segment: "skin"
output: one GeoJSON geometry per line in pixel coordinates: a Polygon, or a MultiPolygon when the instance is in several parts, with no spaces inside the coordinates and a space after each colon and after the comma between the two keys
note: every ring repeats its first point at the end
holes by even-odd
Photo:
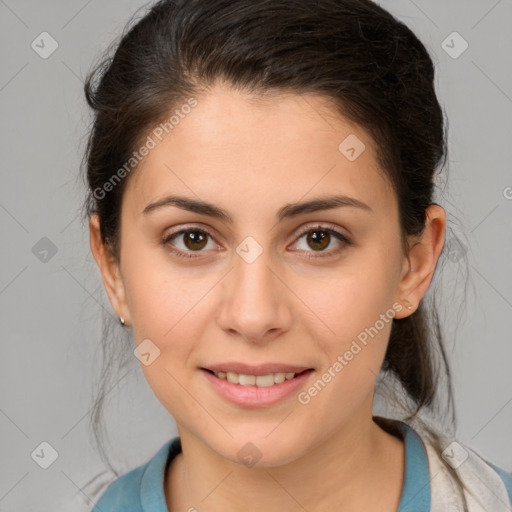
{"type": "Polygon", "coordinates": [[[402,253],[397,201],[393,190],[377,164],[375,147],[366,132],[336,113],[322,96],[289,94],[257,99],[219,84],[198,98],[198,105],[148,154],[128,180],[122,203],[120,260],[118,264],[101,240],[97,216],[90,217],[90,243],[113,309],[132,328],[136,345],[148,337],[161,352],[151,365],[140,365],[155,394],[176,421],[184,452],[170,466],[164,481],[169,510],[240,510],[250,502],[252,511],[295,510],[335,511],[342,502],[344,511],[396,511],[403,486],[404,450],[402,439],[386,431],[371,418],[375,382],[385,354],[391,327],[391,321],[306,405],[299,403],[296,395],[268,408],[251,409],[236,406],[222,399],[205,380],[200,367],[229,360],[250,363],[279,362],[315,368],[303,389],[307,389],[348,349],[357,335],[398,302],[397,319],[412,314],[429,287],[444,241],[446,214],[440,206],[429,206],[425,231],[410,241],[410,250],[402,253]],[[346,195],[367,203],[372,211],[347,207],[307,213],[278,222],[276,212],[284,205],[332,194],[346,195]],[[144,207],[171,194],[185,196],[215,204],[230,213],[233,223],[170,206],[142,215],[144,207]],[[169,246],[192,252],[183,235],[163,245],[164,236],[183,228],[208,229],[212,235],[193,259],[180,258],[170,253],[169,246]],[[319,253],[300,231],[317,223],[343,233],[353,244],[345,246],[333,236],[323,253],[331,256],[306,259],[319,253]],[[337,148],[349,134],[355,134],[367,147],[355,161],[349,161],[337,148]],[[250,265],[236,253],[237,246],[249,235],[264,249],[261,255],[250,265]],[[262,453],[257,464],[250,468],[240,462],[236,453],[249,441],[262,453]]]}

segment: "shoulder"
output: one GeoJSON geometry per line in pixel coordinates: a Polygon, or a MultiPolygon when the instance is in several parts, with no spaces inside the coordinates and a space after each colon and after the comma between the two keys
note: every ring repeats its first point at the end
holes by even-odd
{"type": "MultiPolygon", "coordinates": [[[[432,442],[424,432],[417,432],[426,448],[432,485],[433,510],[437,510],[434,504],[442,504],[453,503],[457,501],[456,494],[460,495],[466,505],[469,512],[482,510],[480,506],[484,506],[484,510],[492,510],[496,512],[512,512],[512,472],[503,469],[491,463],[469,446],[459,440],[451,440],[440,435],[439,444],[432,442]]],[[[438,510],[447,510],[441,506],[438,510]]]]}
{"type": "Polygon", "coordinates": [[[487,509],[499,512],[503,511],[512,512],[512,472],[505,470],[490,462],[468,446],[457,443],[467,452],[459,465],[455,470],[460,479],[464,482],[467,500],[469,504],[473,504],[473,509],[478,510],[477,503],[482,503],[486,505],[487,509]]]}
{"type": "Polygon", "coordinates": [[[144,512],[148,510],[156,512],[167,512],[165,501],[163,483],[165,470],[168,464],[181,450],[180,439],[177,437],[166,442],[148,462],[130,471],[114,480],[103,493],[91,512],[144,512]]]}

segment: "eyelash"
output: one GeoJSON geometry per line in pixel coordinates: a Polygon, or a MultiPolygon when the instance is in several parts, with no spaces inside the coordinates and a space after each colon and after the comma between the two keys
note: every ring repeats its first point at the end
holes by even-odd
{"type": "MultiPolygon", "coordinates": [[[[296,240],[298,240],[310,232],[319,231],[328,233],[338,239],[342,244],[341,248],[331,251],[321,251],[317,254],[305,256],[308,259],[315,259],[335,256],[347,246],[352,245],[352,242],[343,234],[331,228],[325,226],[317,225],[318,226],[309,227],[300,232],[296,240]]],[[[214,240],[213,236],[207,229],[201,228],[189,227],[170,234],[164,237],[162,244],[167,247],[172,253],[181,258],[190,259],[196,259],[202,256],[196,255],[193,253],[200,253],[204,251],[182,251],[169,244],[173,239],[182,234],[190,232],[198,232],[206,235],[214,240]]],[[[304,251],[307,252],[317,252],[315,251],[304,251]]]]}

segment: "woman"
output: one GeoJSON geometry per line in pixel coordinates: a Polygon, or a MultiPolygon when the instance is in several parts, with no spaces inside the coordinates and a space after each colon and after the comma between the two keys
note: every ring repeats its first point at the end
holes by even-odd
{"type": "Polygon", "coordinates": [[[86,84],[86,98],[96,114],[86,154],[91,247],[112,306],[122,325],[133,332],[135,351],[150,387],[177,423],[179,436],[165,444],[149,462],[118,478],[106,490],[93,511],[136,510],[309,510],[381,511],[510,510],[512,474],[487,462],[436,424],[435,412],[442,396],[442,374],[450,380],[434,310],[423,304],[445,243],[446,213],[433,199],[436,172],[447,156],[443,115],[435,94],[433,64],[424,46],[409,29],[372,1],[165,0],[158,3],[122,37],[114,55],[92,73],[86,84]],[[385,382],[397,384],[405,413],[399,420],[373,415],[375,393],[385,382]]]}

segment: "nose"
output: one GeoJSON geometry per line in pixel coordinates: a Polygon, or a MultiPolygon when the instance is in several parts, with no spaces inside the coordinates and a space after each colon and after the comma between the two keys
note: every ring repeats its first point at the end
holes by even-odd
{"type": "Polygon", "coordinates": [[[220,307],[218,310],[217,321],[220,327],[232,336],[238,335],[247,342],[263,344],[275,339],[290,328],[292,320],[291,304],[288,289],[283,283],[283,276],[279,276],[279,271],[273,269],[265,251],[252,262],[247,261],[238,254],[234,255],[234,268],[228,275],[223,287],[220,307]]]}

